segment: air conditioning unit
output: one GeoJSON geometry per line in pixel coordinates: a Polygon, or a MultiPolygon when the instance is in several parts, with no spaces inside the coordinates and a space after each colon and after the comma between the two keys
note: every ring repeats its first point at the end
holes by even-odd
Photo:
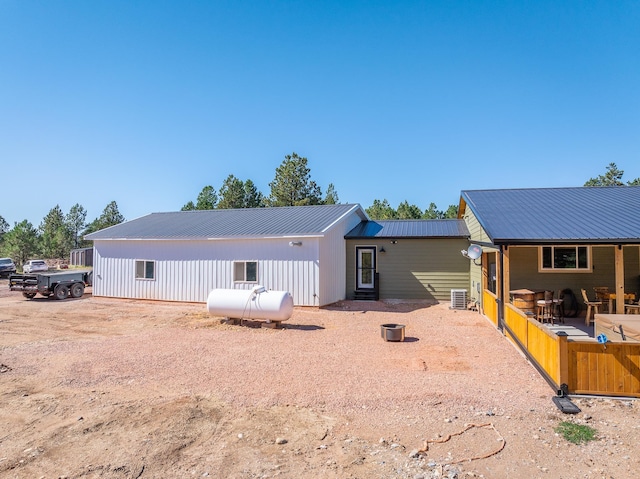
{"type": "Polygon", "coordinates": [[[467,305],[467,290],[461,289],[451,289],[451,309],[466,309],[467,305]]]}

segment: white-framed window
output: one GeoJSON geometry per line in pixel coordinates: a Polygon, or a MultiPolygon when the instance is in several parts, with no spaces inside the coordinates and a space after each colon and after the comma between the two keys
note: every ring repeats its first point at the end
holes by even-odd
{"type": "Polygon", "coordinates": [[[579,246],[564,245],[560,246],[543,246],[539,247],[539,272],[592,272],[591,255],[591,250],[589,246],[579,246]]]}
{"type": "Polygon", "coordinates": [[[155,279],[155,261],[141,260],[136,260],[135,265],[135,275],[136,279],[146,279],[151,280],[155,279]]]}
{"type": "Polygon", "coordinates": [[[234,264],[234,282],[257,282],[257,261],[235,261],[234,264]]]}

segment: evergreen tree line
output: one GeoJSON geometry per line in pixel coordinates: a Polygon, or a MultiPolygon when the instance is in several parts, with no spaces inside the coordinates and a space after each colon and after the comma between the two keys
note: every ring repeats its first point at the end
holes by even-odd
{"type": "MultiPolygon", "coordinates": [[[[290,155],[286,155],[284,161],[276,170],[274,180],[269,184],[270,195],[266,196],[259,192],[251,180],[243,181],[230,174],[224,181],[218,191],[211,185],[205,186],[194,201],[190,201],[182,207],[182,211],[195,210],[292,206],[330,204],[339,204],[338,194],[333,184],[329,185],[323,198],[321,189],[311,177],[307,158],[301,157],[294,152],[290,155]]],[[[438,210],[435,203],[431,203],[429,207],[423,211],[417,206],[404,201],[395,210],[386,199],[376,200],[366,211],[371,219],[436,219],[457,217],[457,205],[450,205],[446,211],[438,210]]]]}
{"type": "MultiPolygon", "coordinates": [[[[83,239],[84,235],[124,222],[125,218],[120,214],[116,202],[112,201],[105,208],[100,216],[87,224],[87,211],[79,204],[75,204],[65,215],[58,205],[51,209],[36,229],[27,219],[15,223],[13,229],[0,215],[0,256],[12,258],[17,265],[21,265],[28,260],[37,257],[52,259],[68,259],[71,249],[92,245],[83,239]]],[[[224,181],[218,192],[211,186],[205,186],[194,202],[190,201],[182,207],[182,211],[233,208],[244,208],[334,204],[339,203],[338,193],[330,183],[323,198],[319,185],[311,179],[307,158],[294,154],[286,155],[281,165],[276,169],[275,178],[270,184],[270,196],[264,196],[251,180],[243,181],[230,174],[224,181]]],[[[402,201],[395,210],[386,199],[375,199],[372,205],[365,210],[372,220],[403,219],[440,219],[457,217],[457,205],[450,205],[446,211],[438,210],[435,203],[431,203],[427,209],[421,210],[418,206],[402,201]]],[[[640,186],[640,177],[626,183],[621,180],[625,171],[618,169],[615,163],[610,163],[606,168],[605,174],[588,180],[583,186],[640,186]]]]}
{"type": "Polygon", "coordinates": [[[269,184],[270,190],[270,196],[264,196],[250,179],[243,181],[231,174],[223,182],[218,192],[212,185],[206,185],[198,195],[195,203],[190,201],[182,207],[182,211],[218,209],[272,207],[335,204],[339,203],[338,196],[333,183],[329,185],[323,198],[320,187],[311,178],[307,159],[294,152],[290,155],[286,155],[284,161],[276,170],[274,180],[269,184]]]}
{"type": "Polygon", "coordinates": [[[122,222],[126,219],[119,213],[117,202],[113,201],[106,206],[101,215],[87,224],[87,213],[83,206],[75,203],[65,215],[58,205],[51,209],[37,228],[26,219],[20,222],[16,222],[11,230],[5,219],[0,215],[0,256],[12,258],[16,265],[23,265],[27,260],[37,257],[52,259],[68,259],[71,250],[75,248],[90,246],[91,242],[84,241],[82,236],[122,222]]]}

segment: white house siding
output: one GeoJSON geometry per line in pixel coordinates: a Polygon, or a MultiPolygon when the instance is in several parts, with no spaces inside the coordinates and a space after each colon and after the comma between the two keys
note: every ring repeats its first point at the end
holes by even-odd
{"type": "Polygon", "coordinates": [[[257,283],[237,283],[233,281],[233,261],[256,261],[258,265],[258,283],[269,289],[290,292],[296,305],[317,305],[319,278],[318,251],[320,238],[314,237],[298,238],[259,239],[251,240],[238,239],[212,240],[156,240],[152,241],[132,240],[95,240],[94,245],[94,279],[93,294],[97,296],[194,302],[205,302],[211,290],[217,288],[253,288],[257,283]],[[146,260],[155,261],[155,280],[135,279],[135,260],[146,260]],[[302,246],[289,246],[289,240],[302,240],[302,246]]]}
{"type": "Polygon", "coordinates": [[[346,279],[346,248],[344,236],[363,220],[359,215],[350,214],[327,231],[320,245],[319,256],[319,260],[322,270],[320,286],[320,295],[318,305],[320,306],[330,304],[345,299],[346,279]]]}

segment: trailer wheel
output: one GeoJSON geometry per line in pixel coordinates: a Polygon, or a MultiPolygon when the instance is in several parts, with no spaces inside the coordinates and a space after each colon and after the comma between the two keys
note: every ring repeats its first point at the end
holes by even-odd
{"type": "Polygon", "coordinates": [[[80,283],[75,283],[71,286],[70,291],[71,297],[76,298],[80,298],[84,293],[84,285],[80,283]]]}
{"type": "Polygon", "coordinates": [[[57,300],[61,300],[65,299],[68,295],[69,291],[67,287],[63,285],[59,284],[55,287],[54,291],[54,295],[57,300]]]}
{"type": "Polygon", "coordinates": [[[23,296],[28,299],[33,299],[36,295],[36,293],[28,292],[22,292],[23,296]]]}

